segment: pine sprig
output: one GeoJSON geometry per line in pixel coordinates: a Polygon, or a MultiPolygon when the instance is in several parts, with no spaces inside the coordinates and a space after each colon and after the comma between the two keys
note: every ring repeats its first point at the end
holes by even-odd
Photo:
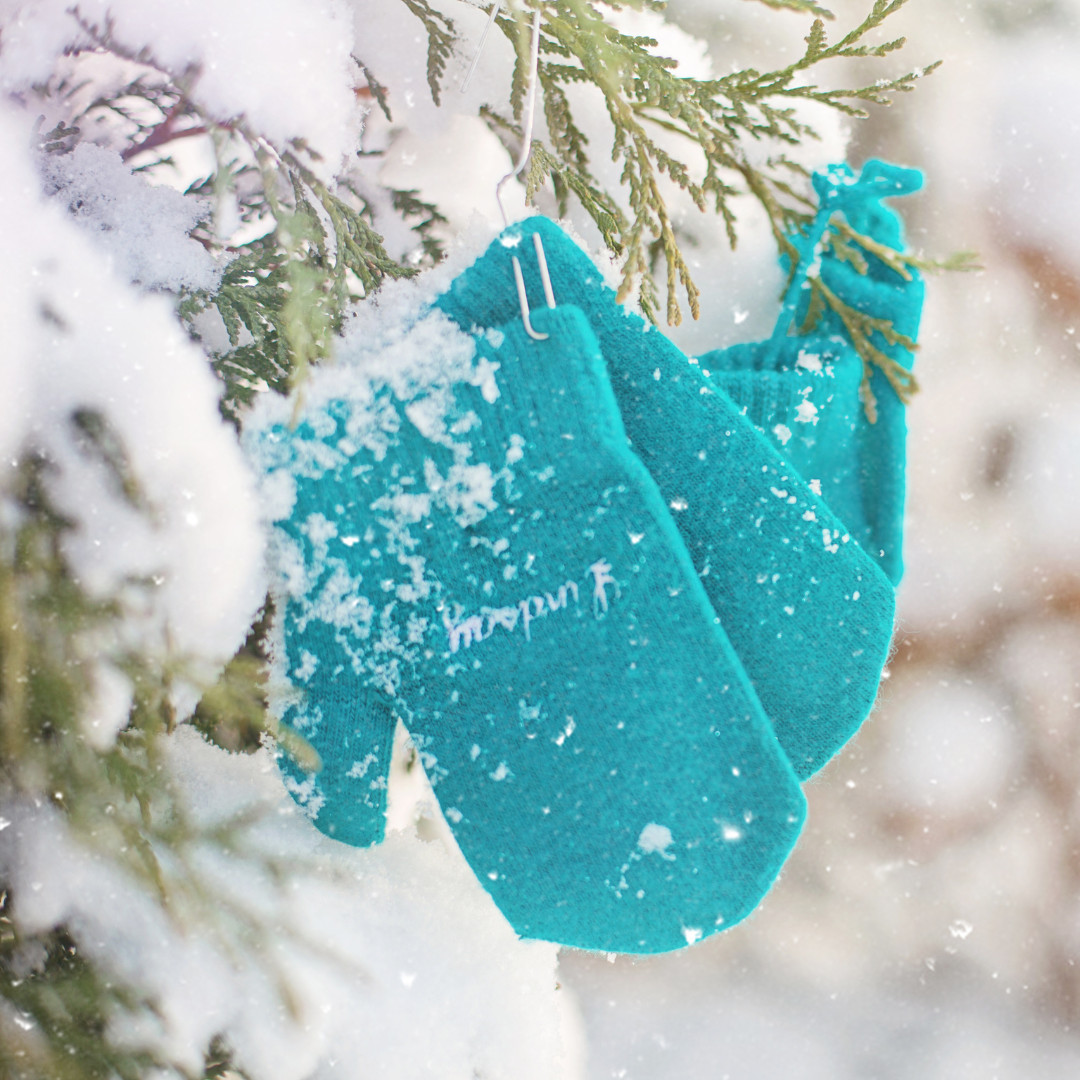
{"type": "MultiPolygon", "coordinates": [[[[309,367],[330,354],[346,308],[354,297],[371,295],[386,277],[404,277],[417,272],[390,259],[370,222],[367,205],[347,188],[332,190],[310,167],[319,158],[301,139],[278,150],[241,120],[217,121],[201,110],[190,93],[191,72],[176,75],[149,55],[135,52],[116,39],[111,19],[97,25],[82,19],[80,25],[94,47],[140,65],[144,70],[131,82],[94,100],[77,118],[88,121],[107,113],[127,139],[124,160],[154,149],[159,156],[145,167],[154,168],[167,161],[160,152],[177,139],[196,134],[210,136],[217,159],[213,175],[188,193],[207,196],[218,203],[235,198],[243,223],[265,222],[265,235],[234,250],[215,295],[199,292],[180,297],[179,313],[188,324],[209,307],[217,308],[228,334],[231,349],[212,363],[226,384],[221,409],[234,420],[255,395],[268,389],[285,392],[304,376],[309,367]],[[153,106],[151,119],[134,101],[153,106]]],[[[404,0],[429,30],[429,71],[435,95],[453,41],[453,23],[430,8],[425,0],[404,0]]],[[[210,250],[223,255],[220,240],[206,227],[193,234],[210,250]]],[[[60,83],[52,91],[68,98],[81,86],[60,83]]],[[[383,89],[369,77],[376,98],[383,89]]],[[[78,127],[74,122],[63,134],[69,136],[78,127]]],[[[63,140],[46,138],[50,146],[63,140]]]]}
{"type": "MultiPolygon", "coordinates": [[[[267,235],[244,246],[226,267],[219,289],[213,294],[192,294],[181,300],[180,315],[190,322],[204,309],[214,306],[223,319],[232,348],[212,363],[226,383],[221,407],[232,419],[261,392],[269,389],[284,393],[303,380],[310,367],[330,355],[346,309],[355,296],[370,296],[386,278],[408,277],[418,272],[391,259],[368,219],[366,205],[350,187],[332,191],[303,160],[311,153],[300,143],[280,153],[240,123],[222,135],[217,176],[240,197],[243,218],[266,220],[267,235]],[[224,162],[224,148],[253,160],[254,168],[236,168],[235,160],[224,162]],[[241,196],[242,185],[250,190],[241,196]]],[[[442,217],[433,206],[428,220],[421,228],[428,231],[427,244],[431,246],[430,227],[442,217]]]]}
{"type": "Polygon", "coordinates": [[[64,153],[69,152],[77,142],[81,134],[80,130],[77,126],[66,127],[62,120],[48,132],[43,134],[39,131],[45,117],[39,117],[33,128],[33,136],[38,150],[45,154],[64,153]]]}
{"type": "Polygon", "coordinates": [[[831,20],[835,18],[834,14],[818,4],[813,0],[756,0],[766,6],[775,10],[785,10],[812,14],[821,18],[831,20]]]}
{"type": "MultiPolygon", "coordinates": [[[[863,365],[863,376],[858,392],[869,423],[877,423],[877,402],[871,388],[872,368],[879,367],[903,404],[908,405],[920,388],[914,374],[875,345],[872,339],[876,333],[888,344],[914,352],[919,347],[912,339],[895,331],[891,321],[877,318],[849,306],[827,287],[817,274],[807,278],[812,293],[806,314],[797,332],[800,336],[811,333],[827,310],[831,310],[841,321],[863,365]]],[[[860,275],[866,275],[871,267],[867,255],[878,260],[906,281],[913,280],[912,269],[929,272],[981,270],[974,253],[961,252],[939,260],[932,260],[898,250],[853,229],[839,212],[832,216],[822,242],[822,250],[830,250],[839,261],[848,264],[860,275]]],[[[795,272],[799,256],[792,245],[793,254],[791,274],[795,272]]]]}
{"type": "Polygon", "coordinates": [[[526,201],[530,202],[549,175],[559,187],[560,202],[564,203],[567,192],[575,194],[597,225],[607,245],[616,252],[622,251],[618,235],[627,222],[621,210],[607,194],[596,186],[583,181],[580,172],[566,169],[539,143],[534,143],[530,158],[530,165],[526,177],[526,201]]]}
{"type": "MultiPolygon", "coordinates": [[[[875,46],[860,43],[908,0],[876,0],[866,19],[831,45],[823,23],[829,12],[817,9],[803,56],[784,68],[764,73],[751,69],[710,81],[678,77],[674,61],[657,54],[655,40],[619,34],[591,0],[556,0],[544,5],[539,73],[551,149],[542,162],[556,182],[557,193],[601,190],[590,168],[587,141],[575,124],[563,86],[588,82],[600,88],[614,129],[612,159],[621,162],[629,214],[623,224],[609,210],[615,199],[590,198],[585,207],[600,228],[611,251],[626,255],[619,295],[622,300],[638,288],[639,304],[648,317],[656,319],[655,292],[647,249],[658,244],[666,259],[667,321],[675,325],[682,319],[677,294],[681,288],[696,318],[699,297],[671,226],[663,179],[683,189],[701,211],[711,208],[723,218],[731,245],[737,241],[732,200],[744,190],[764,205],[780,251],[788,251],[787,236],[813,213],[813,202],[793,188],[792,164],[779,154],[762,168],[746,150],[746,140],[794,145],[817,134],[796,115],[795,100],[815,101],[852,116],[866,115],[861,103],[888,104],[893,94],[911,89],[915,80],[933,71],[934,66],[852,90],[827,90],[799,81],[802,72],[827,59],[887,56],[903,45],[903,38],[875,46]],[[705,162],[705,179],[695,182],[691,165],[659,145],[651,134],[658,129],[680,135],[705,162]],[[602,226],[596,214],[601,208],[606,217],[602,226]]],[[[518,116],[524,87],[521,15],[500,16],[499,24],[519,55],[513,78],[511,101],[518,116]]],[[[818,5],[777,0],[774,6],[808,12],[818,5]]]]}
{"type": "Polygon", "coordinates": [[[335,194],[299,159],[300,149],[279,155],[264,142],[249,134],[247,138],[259,164],[267,205],[276,223],[275,238],[286,256],[284,266],[288,286],[280,310],[280,324],[288,346],[291,385],[302,382],[311,366],[330,354],[350,297],[350,274],[358,283],[364,296],[373,292],[386,277],[407,277],[417,272],[392,260],[382,247],[382,239],[359,212],[335,194]],[[290,187],[291,205],[277,195],[276,185],[284,180],[290,187]]]}
{"type": "Polygon", "coordinates": [[[912,280],[911,269],[927,272],[972,272],[982,269],[975,252],[957,252],[943,259],[927,259],[918,255],[898,251],[855,230],[838,214],[832,219],[826,241],[842,261],[850,262],[861,274],[867,273],[868,265],[859,248],[873,255],[907,281],[912,280]]]}
{"type": "Polygon", "coordinates": [[[266,642],[273,616],[273,604],[269,596],[263,609],[255,621],[244,644],[227,665],[216,683],[205,691],[196,708],[190,723],[210,741],[232,752],[252,752],[262,746],[268,735],[304,772],[315,773],[322,769],[321,758],[310,743],[288,726],[279,724],[270,712],[267,691],[269,673],[266,642]]]}
{"type": "Polygon", "coordinates": [[[353,57],[365,78],[371,95],[379,106],[387,121],[392,122],[393,118],[388,99],[388,92],[385,86],[378,81],[366,65],[354,55],[353,57]]]}
{"type": "Polygon", "coordinates": [[[426,0],[402,0],[412,13],[421,21],[428,36],[427,79],[432,98],[436,105],[441,105],[441,81],[445,73],[446,65],[452,55],[455,38],[453,20],[431,7],[426,0]]]}
{"type": "Polygon", "coordinates": [[[920,388],[913,372],[885,353],[872,340],[876,333],[889,345],[898,346],[913,352],[920,346],[910,338],[896,331],[891,321],[871,316],[852,307],[839,298],[818,276],[811,276],[806,279],[812,291],[811,306],[800,332],[808,332],[814,328],[820,315],[827,307],[840,319],[863,365],[863,376],[858,392],[869,423],[874,424],[877,420],[877,402],[871,387],[872,368],[876,367],[881,370],[902,403],[908,404],[920,388]]]}
{"type": "Polygon", "coordinates": [[[443,244],[437,234],[438,227],[448,224],[447,219],[438,209],[434,203],[424,201],[417,190],[393,190],[390,195],[393,208],[407,222],[411,219],[420,219],[409,227],[420,238],[420,249],[430,265],[434,265],[441,261],[445,254],[443,244]]]}
{"type": "Polygon", "coordinates": [[[251,403],[256,394],[270,390],[287,393],[292,365],[282,310],[288,278],[284,258],[277,244],[271,240],[255,242],[237,256],[225,269],[220,287],[212,297],[186,296],[180,306],[181,317],[189,320],[212,303],[220,314],[227,330],[231,348],[225,355],[213,361],[212,365],[226,385],[221,404],[228,415],[235,417],[238,409],[251,403]],[[241,343],[244,330],[250,340],[241,343]]]}

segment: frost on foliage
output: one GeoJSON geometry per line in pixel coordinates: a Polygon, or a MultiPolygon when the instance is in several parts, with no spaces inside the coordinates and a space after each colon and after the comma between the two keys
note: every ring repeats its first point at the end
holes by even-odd
{"type": "Polygon", "coordinates": [[[270,754],[230,755],[183,727],[167,742],[166,768],[188,814],[204,832],[227,824],[236,829],[237,843],[228,851],[212,841],[194,842],[184,850],[185,866],[169,856],[170,908],[167,914],[149,888],[74,841],[59,813],[27,803],[0,806],[10,826],[0,833],[0,872],[16,896],[15,918],[26,935],[66,923],[81,952],[103,972],[131,987],[151,1008],[114,1015],[109,1039],[119,1044],[156,1051],[192,1075],[202,1075],[206,1046],[218,1035],[232,1051],[232,1062],[251,1080],[299,1080],[310,1077],[472,1080],[554,1080],[563,1076],[555,945],[520,942],[459,855],[400,832],[375,849],[358,850],[321,838],[285,794],[270,754]],[[290,988],[292,1010],[282,1007],[282,983],[290,988]]]}
{"type": "Polygon", "coordinates": [[[170,188],[153,186],[134,174],[117,153],[83,142],[68,154],[44,154],[41,163],[45,193],[59,201],[90,236],[96,247],[108,256],[117,275],[148,289],[215,291],[222,270],[203,246],[188,235],[194,226],[210,216],[210,202],[183,196],[170,188]]]}
{"type": "Polygon", "coordinates": [[[293,138],[302,138],[323,156],[325,169],[333,173],[359,140],[359,114],[353,89],[359,73],[351,57],[352,11],[342,0],[194,0],[179,5],[165,0],[83,0],[76,6],[65,0],[0,0],[0,29],[4,40],[0,59],[0,90],[19,93],[51,76],[56,59],[70,46],[94,44],[85,26],[111,32],[113,40],[133,55],[144,51],[176,77],[185,77],[192,83],[191,96],[220,123],[242,116],[253,128],[282,147],[293,138]]]}
{"type": "MultiPolygon", "coordinates": [[[[123,632],[143,651],[171,654],[188,664],[189,673],[205,679],[238,648],[262,599],[261,540],[251,478],[234,436],[218,413],[219,388],[203,356],[185,337],[166,299],[141,296],[117,276],[74,221],[39,198],[40,183],[28,153],[26,117],[0,112],[0,204],[7,226],[0,304],[5,340],[0,355],[0,449],[5,473],[19,453],[35,452],[46,457],[50,497],[76,527],[65,535],[65,552],[81,585],[93,595],[124,598],[128,613],[123,632]]],[[[100,702],[123,703],[115,680],[103,674],[100,702]]],[[[114,731],[119,717],[95,715],[98,733],[114,731]]],[[[177,698],[182,712],[194,705],[190,690],[177,698]]]]}

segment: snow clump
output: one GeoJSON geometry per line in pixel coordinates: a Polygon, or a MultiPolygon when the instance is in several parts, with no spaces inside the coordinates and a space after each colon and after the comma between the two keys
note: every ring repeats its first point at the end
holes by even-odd
{"type": "MultiPolygon", "coordinates": [[[[114,260],[95,248],[73,220],[39,198],[40,182],[27,148],[26,128],[4,108],[0,113],[0,202],[7,224],[7,256],[0,272],[0,317],[5,329],[5,347],[0,353],[0,454],[5,474],[16,468],[19,455],[36,454],[48,462],[47,481],[50,498],[75,527],[64,534],[64,552],[78,581],[91,595],[124,599],[126,644],[186,661],[190,682],[177,690],[176,705],[183,716],[195,705],[198,683],[208,681],[241,644],[264,596],[262,542],[252,478],[234,437],[218,412],[220,387],[202,353],[187,338],[166,298],[141,295],[113,271],[138,259],[139,235],[113,234],[114,260]],[[124,485],[100,447],[110,443],[129,475],[124,485]],[[97,446],[87,433],[93,428],[104,441],[97,446]]],[[[96,735],[121,727],[129,704],[111,682],[104,699],[113,703],[115,716],[98,715],[96,735]]],[[[146,187],[145,213],[168,200],[166,194],[146,187]]],[[[209,281],[211,270],[184,255],[186,270],[209,281]]],[[[172,242],[175,251],[188,239],[181,231],[172,242]]],[[[97,165],[114,166],[99,155],[97,165]]],[[[93,152],[78,160],[94,162],[93,152]]]]}

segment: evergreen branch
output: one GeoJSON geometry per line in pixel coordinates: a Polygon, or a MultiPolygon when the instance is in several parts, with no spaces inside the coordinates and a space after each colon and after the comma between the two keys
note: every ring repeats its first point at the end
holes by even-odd
{"type": "Polygon", "coordinates": [[[435,233],[437,226],[448,224],[446,217],[439,211],[435,204],[423,201],[416,190],[391,190],[391,198],[393,207],[404,219],[419,218],[419,222],[409,228],[419,236],[422,251],[432,265],[436,264],[442,260],[445,254],[442,243],[435,233]]]}
{"type": "Polygon", "coordinates": [[[588,139],[574,123],[567,97],[560,83],[551,73],[551,65],[539,72],[540,85],[543,91],[543,105],[548,129],[559,157],[580,174],[587,175],[589,167],[589,159],[587,151],[588,139]]]}
{"type": "Polygon", "coordinates": [[[181,317],[189,319],[212,303],[224,321],[232,349],[211,363],[225,385],[221,408],[235,421],[239,409],[251,403],[257,393],[269,390],[287,394],[292,366],[283,312],[288,277],[284,255],[273,238],[254,242],[225,268],[220,287],[212,297],[201,295],[186,297],[180,307],[181,317]],[[241,331],[246,331],[251,340],[241,345],[241,331]]]}
{"type": "Polygon", "coordinates": [[[452,55],[454,40],[454,23],[450,18],[432,8],[426,0],[401,0],[422,23],[428,37],[427,79],[433,101],[437,106],[441,104],[441,80],[445,73],[446,65],[452,55]]]}
{"type": "Polygon", "coordinates": [[[787,10],[802,13],[810,13],[825,19],[831,20],[835,18],[833,13],[822,7],[813,0],[756,0],[766,6],[775,10],[787,10]]]}
{"type": "Polygon", "coordinates": [[[852,263],[861,274],[866,273],[866,260],[850,245],[854,244],[876,257],[905,280],[912,280],[911,269],[932,273],[941,272],[970,272],[982,270],[975,252],[958,252],[941,259],[929,259],[894,249],[854,230],[840,215],[836,215],[830,223],[830,231],[827,235],[828,241],[841,259],[852,263]]]}
{"type": "Polygon", "coordinates": [[[951,254],[941,259],[930,259],[914,254],[903,254],[904,261],[907,265],[923,272],[933,273],[946,272],[980,272],[985,269],[980,262],[978,253],[973,251],[959,251],[951,254]]]}
{"type": "Polygon", "coordinates": [[[122,440],[106,416],[97,409],[82,406],[71,414],[71,423],[76,432],[76,445],[85,456],[104,465],[115,492],[132,508],[143,513],[149,513],[150,506],[134,471],[122,440]]]}
{"type": "MultiPolygon", "coordinates": [[[[179,314],[188,323],[209,305],[217,308],[228,334],[231,350],[211,363],[226,384],[221,408],[233,421],[258,392],[270,389],[285,391],[314,363],[327,356],[354,290],[367,297],[385,278],[407,276],[417,272],[390,259],[362,209],[357,210],[315,176],[302,157],[313,162],[319,156],[300,139],[279,152],[241,121],[218,123],[200,110],[189,92],[192,74],[177,78],[151,57],[126,48],[115,39],[110,18],[99,26],[79,17],[84,32],[97,47],[151,69],[121,88],[95,99],[81,114],[82,118],[105,109],[132,126],[124,159],[198,133],[210,135],[218,162],[213,175],[194,191],[222,199],[236,191],[243,221],[266,218],[269,235],[245,245],[226,269],[216,294],[194,293],[180,297],[179,314]],[[162,119],[147,124],[123,103],[125,97],[138,97],[154,105],[162,119]]],[[[404,0],[430,31],[429,74],[436,92],[452,42],[452,22],[430,8],[425,0],[404,0]]],[[[78,129],[73,125],[44,137],[47,146],[61,143],[78,129]]],[[[211,234],[194,233],[212,251],[219,245],[211,234]]]]}
{"type": "MultiPolygon", "coordinates": [[[[417,272],[393,261],[382,248],[382,239],[360,214],[335,195],[289,150],[279,159],[292,188],[293,208],[289,212],[278,202],[273,214],[278,223],[278,239],[289,256],[286,263],[289,286],[281,312],[292,368],[292,386],[304,380],[309,366],[328,356],[349,299],[348,273],[355,275],[367,296],[376,289],[385,277],[409,277],[417,272]],[[328,237],[318,211],[327,215],[333,229],[334,251],[332,256],[327,245],[328,237]]],[[[256,153],[262,163],[268,195],[273,178],[267,174],[270,159],[265,146],[256,145],[256,153]]]]}
{"type": "Polygon", "coordinates": [[[860,25],[849,32],[834,45],[828,46],[824,26],[821,19],[816,20],[807,39],[807,49],[804,56],[776,75],[781,78],[807,68],[822,60],[843,57],[862,57],[867,56],[882,57],[904,45],[903,38],[877,46],[860,46],[856,43],[868,33],[878,27],[889,17],[904,7],[908,0],[874,0],[873,8],[860,25]]]}
{"type": "Polygon", "coordinates": [[[37,148],[44,153],[66,153],[73,149],[81,134],[80,129],[76,126],[66,127],[62,120],[48,132],[41,136],[40,131],[45,116],[40,116],[32,128],[37,148]]]}
{"type": "Polygon", "coordinates": [[[609,248],[620,252],[618,235],[625,226],[625,219],[617,206],[602,190],[585,180],[580,170],[565,169],[540,143],[534,142],[530,157],[530,164],[526,179],[526,203],[530,203],[549,174],[577,196],[581,204],[596,224],[609,248]]]}
{"type": "MultiPolygon", "coordinates": [[[[260,186],[248,209],[261,211],[274,223],[269,235],[246,246],[226,268],[220,287],[213,296],[201,294],[183,298],[180,315],[188,320],[212,304],[220,313],[229,336],[231,350],[212,364],[226,385],[221,408],[235,422],[240,409],[268,389],[284,393],[303,380],[309,367],[329,355],[347,306],[353,298],[353,280],[365,297],[375,291],[386,277],[408,277],[418,272],[391,259],[364,214],[329,189],[299,157],[308,150],[301,144],[280,153],[239,125],[236,131],[255,159],[260,186]],[[240,341],[244,330],[251,337],[247,343],[240,341]]],[[[220,163],[218,174],[228,173],[220,163]]]]}
{"type": "MultiPolygon", "coordinates": [[[[175,722],[170,699],[174,677],[185,673],[186,663],[124,646],[116,629],[128,606],[120,597],[90,598],[73,575],[64,553],[65,536],[75,527],[52,507],[48,487],[53,467],[40,457],[28,456],[10,472],[0,533],[0,788],[6,800],[19,793],[48,800],[92,856],[129,874],[170,909],[173,918],[196,917],[204,927],[220,921],[223,942],[243,933],[257,948],[272,932],[204,882],[189,856],[197,845],[213,844],[227,850],[240,819],[198,829],[164,782],[164,738],[175,722]],[[95,750],[84,735],[85,711],[94,698],[94,666],[109,661],[127,676],[135,690],[127,726],[109,749],[95,750]],[[171,870],[157,856],[167,851],[171,870]]],[[[10,892],[0,885],[0,1076],[53,1076],[66,1080],[139,1080],[152,1071],[174,1070],[176,1063],[110,1040],[110,1032],[123,1017],[154,1011],[155,1005],[87,962],[63,926],[26,938],[8,912],[10,892]],[[26,949],[36,958],[27,968],[26,949]]],[[[215,730],[276,732],[264,706],[266,674],[260,646],[266,623],[255,625],[245,647],[196,710],[215,730]]],[[[128,461],[125,449],[93,422],[80,427],[97,432],[95,444],[108,459],[128,461]]],[[[289,744],[303,768],[318,768],[318,758],[294,735],[289,744]]],[[[128,589],[153,590],[156,584],[131,582],[128,589]]]]}
{"type": "Polygon", "coordinates": [[[918,349],[918,344],[908,337],[897,332],[890,321],[873,317],[846,304],[818,277],[807,277],[812,290],[820,295],[819,305],[826,305],[841,321],[863,365],[863,377],[858,391],[869,423],[875,424],[877,420],[877,402],[871,388],[871,376],[874,365],[881,370],[902,403],[908,404],[919,388],[915,374],[873,344],[872,337],[876,332],[890,345],[913,351],[918,349]]]}
{"type": "Polygon", "coordinates": [[[198,124],[178,130],[176,124],[190,113],[185,99],[181,96],[167,113],[161,123],[153,127],[144,138],[127,146],[121,154],[121,160],[125,162],[141,153],[179,139],[206,134],[208,130],[206,126],[198,124]]]}
{"type": "MultiPolygon", "coordinates": [[[[808,185],[782,154],[762,167],[746,152],[746,139],[792,145],[817,135],[794,109],[799,100],[818,102],[847,115],[863,116],[866,103],[887,104],[895,93],[906,92],[934,66],[854,89],[827,89],[796,81],[802,72],[825,60],[860,56],[886,57],[903,45],[903,38],[868,46],[862,39],[905,5],[908,0],[875,0],[866,18],[831,44],[824,25],[831,13],[811,0],[763,0],[767,6],[815,14],[803,55],[784,68],[764,73],[751,69],[708,81],[678,77],[674,60],[658,54],[655,39],[622,34],[606,20],[593,0],[551,0],[543,5],[538,76],[551,146],[550,157],[532,175],[531,194],[548,174],[562,214],[573,194],[597,223],[610,250],[625,257],[621,297],[637,291],[643,310],[654,311],[650,251],[662,251],[667,267],[667,316],[673,323],[682,318],[675,292],[684,291],[693,314],[698,311],[698,294],[670,223],[661,178],[666,176],[703,211],[711,207],[723,219],[730,245],[737,243],[733,200],[742,193],[730,180],[737,177],[766,210],[780,250],[787,251],[786,235],[803,227],[814,204],[798,187],[808,185]],[[599,88],[615,130],[611,156],[622,164],[628,215],[592,175],[587,137],[575,123],[564,86],[586,82],[599,88]],[[703,181],[682,156],[667,151],[650,136],[655,129],[678,135],[705,160],[703,181]]],[[[365,296],[392,269],[381,259],[381,243],[368,224],[351,217],[304,181],[299,189],[287,178],[293,194],[286,221],[268,191],[264,201],[277,226],[275,235],[284,245],[287,297],[277,319],[297,374],[326,354],[341,305],[351,297],[345,274],[353,275],[365,296]]],[[[403,0],[428,34],[428,81],[436,103],[454,41],[454,23],[423,0],[403,0]]],[[[510,92],[512,115],[520,116],[524,96],[528,46],[526,7],[516,5],[496,19],[516,53],[510,92]]],[[[157,88],[164,125],[187,98],[185,81],[174,78],[166,89],[157,88]]],[[[103,27],[83,27],[102,47],[119,50],[108,19],[103,27]]],[[[284,175],[296,165],[262,161],[264,187],[276,169],[284,175]]],[[[389,116],[384,91],[368,77],[370,91],[389,116]]],[[[629,0],[631,7],[663,8],[650,0],[629,0]]],[[[429,225],[422,250],[435,258],[429,225]]],[[[154,135],[139,128],[140,143],[154,135]]]]}
{"type": "Polygon", "coordinates": [[[531,204],[536,193],[544,183],[548,175],[552,173],[558,174],[562,171],[557,160],[541,144],[533,143],[529,159],[529,167],[526,177],[525,203],[531,204]]]}
{"type": "Polygon", "coordinates": [[[12,1023],[10,1015],[0,1020],[0,1077],[49,1077],[58,1080],[106,1080],[109,1076],[127,1080],[140,1080],[149,1073],[166,1068],[168,1064],[148,1051],[115,1047],[104,1037],[117,1013],[153,1012],[153,1003],[142,999],[104,977],[82,956],[69,932],[63,926],[30,938],[23,938],[5,912],[12,897],[6,888],[0,891],[0,970],[4,974],[0,996],[22,1023],[12,1023]],[[18,948],[35,947],[41,960],[37,967],[16,977],[12,971],[18,948]]]}
{"type": "Polygon", "coordinates": [[[365,64],[353,55],[353,59],[359,67],[367,82],[371,95],[379,106],[385,117],[390,123],[393,119],[388,101],[388,94],[385,86],[378,81],[365,64]]]}
{"type": "Polygon", "coordinates": [[[270,713],[267,693],[268,671],[265,641],[273,618],[273,604],[269,597],[253,625],[244,644],[226,666],[217,682],[204,693],[190,722],[210,741],[231,752],[253,752],[263,745],[264,737],[268,735],[281,746],[295,763],[306,772],[319,772],[322,766],[319,755],[307,740],[287,726],[279,724],[270,713]]]}
{"type": "MultiPolygon", "coordinates": [[[[827,231],[823,243],[823,247],[829,247],[840,262],[849,264],[861,275],[867,274],[869,267],[868,261],[856,245],[851,244],[843,233],[827,231]]],[[[899,273],[906,280],[912,280],[912,276],[902,262],[895,263],[891,261],[887,264],[899,273]]],[[[892,254],[897,254],[891,249],[886,249],[892,254]]]]}
{"type": "Polygon", "coordinates": [[[797,97],[819,102],[855,118],[865,118],[870,114],[857,106],[846,104],[850,100],[864,101],[886,107],[892,104],[891,94],[912,92],[918,80],[931,74],[942,64],[938,61],[924,68],[914,70],[893,80],[884,80],[867,87],[851,90],[837,90],[821,91],[816,86],[807,85],[785,88],[777,88],[774,92],[779,96],[797,97]]]}
{"type": "Polygon", "coordinates": [[[825,301],[821,290],[811,287],[811,294],[805,318],[796,333],[800,336],[810,334],[816,329],[826,309],[825,301]]]}
{"type": "MultiPolygon", "coordinates": [[[[764,73],[749,69],[714,81],[679,78],[672,60],[656,54],[653,39],[624,35],[607,23],[591,0],[553,0],[545,5],[541,31],[539,76],[555,168],[547,157],[530,172],[530,197],[544,175],[551,175],[562,213],[568,193],[587,192],[589,214],[597,221],[600,207],[607,213],[603,230],[609,249],[626,255],[619,294],[623,299],[637,288],[641,307],[648,314],[653,311],[650,250],[662,251],[667,266],[667,318],[674,323],[682,317],[674,293],[682,289],[694,314],[698,309],[698,295],[671,224],[659,177],[664,176],[683,190],[702,212],[710,206],[723,218],[731,245],[736,244],[735,215],[730,203],[741,192],[724,177],[737,176],[765,209],[780,251],[789,253],[788,234],[804,227],[815,208],[804,177],[782,154],[761,167],[745,152],[744,139],[793,145],[817,135],[794,111],[797,100],[816,101],[847,115],[864,115],[860,103],[888,103],[892,94],[906,91],[931,68],[846,91],[796,83],[796,75],[823,60],[856,56],[885,57],[903,44],[901,39],[870,47],[860,40],[906,4],[906,0],[875,0],[867,18],[832,45],[826,40],[823,9],[811,27],[805,54],[786,68],[764,73]],[[564,85],[590,82],[601,91],[615,131],[611,157],[621,163],[629,214],[624,225],[608,209],[616,204],[609,195],[602,199],[589,165],[586,140],[574,123],[564,85]],[[686,161],[663,148],[649,134],[655,128],[679,136],[705,158],[705,177],[698,182],[686,161]]],[[[518,56],[510,94],[516,116],[525,89],[519,16],[505,15],[498,20],[518,56]]],[[[778,0],[774,6],[809,11],[818,5],[778,0]]]]}
{"type": "Polygon", "coordinates": [[[789,228],[786,208],[780,203],[765,177],[747,163],[739,162],[736,166],[748,188],[765,210],[767,215],[774,238],[782,256],[787,258],[791,267],[790,274],[793,275],[800,258],[798,250],[789,238],[795,230],[789,228]]]}

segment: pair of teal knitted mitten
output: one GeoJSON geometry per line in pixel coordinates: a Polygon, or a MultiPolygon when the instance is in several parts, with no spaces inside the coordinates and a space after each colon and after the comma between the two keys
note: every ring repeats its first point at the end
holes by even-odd
{"type": "MultiPolygon", "coordinates": [[[[395,714],[407,724],[458,844],[480,880],[520,935],[596,950],[648,953],[676,949],[735,923],[753,909],[772,883],[804,822],[803,793],[715,612],[658,486],[629,445],[597,338],[580,309],[564,306],[534,316],[542,341],[527,337],[519,317],[475,335],[475,358],[438,381],[356,379],[336,391],[320,385],[341,372],[314,375],[296,428],[284,420],[247,433],[270,484],[291,494],[275,530],[282,651],[296,695],[283,718],[321,753],[323,771],[289,781],[326,833],[361,846],[381,838],[385,778],[395,714]]],[[[450,321],[437,311],[424,321],[435,328],[450,321]]]]}
{"type": "Polygon", "coordinates": [[[877,161],[868,162],[858,179],[843,165],[814,177],[822,208],[808,238],[792,237],[801,256],[773,337],[768,341],[739,345],[701,355],[700,363],[731,398],[746,409],[746,415],[775,445],[801,476],[815,485],[849,532],[897,585],[902,575],[902,537],[905,485],[906,427],[905,406],[879,366],[864,364],[841,317],[829,306],[820,307],[814,328],[804,335],[788,337],[789,327],[806,323],[812,292],[806,285],[807,270],[820,257],[820,280],[842,304],[882,322],[867,338],[867,344],[897,366],[893,373],[905,377],[914,356],[896,336],[916,340],[925,288],[916,270],[905,268],[903,274],[854,241],[844,251],[859,250],[864,264],[840,259],[834,246],[819,255],[818,245],[832,216],[840,211],[853,231],[885,247],[903,251],[900,220],[879,200],[916,191],[922,186],[921,173],[877,161]]]}
{"type": "Polygon", "coordinates": [[[891,637],[895,605],[894,588],[820,496],[814,492],[714,381],[707,367],[687,358],[662,334],[618,304],[588,256],[553,222],[538,216],[509,227],[436,303],[465,330],[500,325],[515,317],[517,304],[512,257],[517,253],[532,304],[543,304],[544,292],[537,262],[531,255],[535,233],[542,241],[555,299],[570,298],[581,308],[599,341],[631,447],[656,482],[704,588],[798,777],[805,779],[820,769],[855,732],[872,707],[891,637]]]}
{"type": "Polygon", "coordinates": [[[277,525],[281,655],[297,693],[282,717],[318,749],[325,767],[316,776],[293,772],[288,782],[325,832],[356,845],[378,842],[383,835],[386,777],[397,716],[411,732],[454,835],[478,876],[520,934],[604,951],[665,952],[735,923],[758,904],[794,842],[805,812],[797,782],[819,769],[855,731],[872,704],[892,629],[894,590],[828,505],[729,398],[709,364],[686,359],[665,337],[619,306],[588,257],[555,225],[540,217],[509,228],[441,297],[425,325],[447,317],[475,338],[476,361],[440,381],[355,380],[341,393],[314,393],[297,429],[281,423],[251,434],[263,468],[292,487],[292,506],[277,525]],[[555,298],[576,304],[534,315],[541,341],[527,335],[519,313],[513,256],[534,305],[545,295],[531,240],[542,237],[555,298]]]}

